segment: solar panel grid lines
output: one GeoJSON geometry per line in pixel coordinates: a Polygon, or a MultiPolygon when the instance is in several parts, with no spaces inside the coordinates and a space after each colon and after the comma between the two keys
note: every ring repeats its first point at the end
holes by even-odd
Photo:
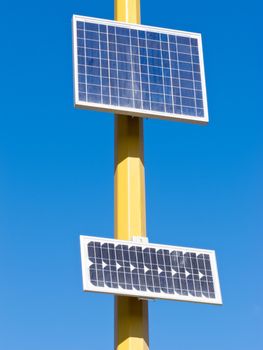
{"type": "Polygon", "coordinates": [[[75,94],[75,106],[79,108],[105,110],[128,115],[159,118],[173,120],[181,120],[199,123],[208,123],[208,118],[201,38],[200,34],[170,30],[158,28],[79,16],[73,15],[74,86],[75,94]]]}
{"type": "Polygon", "coordinates": [[[83,283],[83,287],[84,291],[89,291],[132,296],[152,299],[170,299],[174,300],[216,304],[222,304],[215,254],[214,251],[208,250],[163,245],[135,243],[136,242],[91,237],[87,236],[80,236],[83,283]]]}

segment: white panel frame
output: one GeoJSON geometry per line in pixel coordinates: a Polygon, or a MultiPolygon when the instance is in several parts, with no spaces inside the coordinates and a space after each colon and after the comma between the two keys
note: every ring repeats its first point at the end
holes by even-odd
{"type": "Polygon", "coordinates": [[[101,238],[90,236],[85,236],[81,235],[80,238],[81,256],[82,272],[83,290],[86,292],[95,292],[136,297],[140,299],[161,299],[193,302],[220,305],[222,304],[222,299],[218,274],[215,251],[211,250],[164,245],[146,243],[146,244],[129,241],[105,238],[101,238]],[[210,256],[210,260],[215,291],[215,299],[210,299],[204,296],[200,297],[191,296],[187,296],[176,294],[173,295],[162,292],[158,293],[154,292],[149,292],[134,290],[127,290],[120,288],[112,288],[107,286],[99,287],[94,286],[90,281],[90,277],[89,270],[90,262],[88,258],[87,244],[92,241],[103,243],[124,244],[130,246],[138,246],[144,248],[150,248],[174,250],[178,250],[184,253],[188,252],[200,254],[207,254],[210,256]]]}
{"type": "Polygon", "coordinates": [[[181,121],[200,124],[207,124],[209,120],[208,111],[206,86],[202,42],[201,34],[197,33],[175,30],[143,25],[131,24],[115,21],[96,18],[76,15],[73,15],[72,21],[73,31],[73,54],[74,76],[74,107],[81,109],[90,109],[92,110],[113,112],[117,114],[138,117],[163,119],[175,121],[181,121]],[[188,38],[193,38],[198,40],[199,55],[200,61],[200,69],[204,110],[204,117],[193,116],[154,111],[125,107],[116,106],[82,101],[79,100],[78,82],[77,59],[77,28],[76,23],[78,20],[92,23],[110,25],[132,29],[156,32],[160,33],[184,36],[188,38]]]}

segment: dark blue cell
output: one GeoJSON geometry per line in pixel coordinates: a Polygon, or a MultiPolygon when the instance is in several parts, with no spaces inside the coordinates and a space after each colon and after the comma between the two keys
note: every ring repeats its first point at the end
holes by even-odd
{"type": "Polygon", "coordinates": [[[103,33],[100,33],[100,42],[104,42],[102,41],[107,42],[107,35],[103,33]]]}
{"type": "Polygon", "coordinates": [[[87,84],[100,85],[101,83],[100,77],[97,77],[88,75],[87,78],[87,84]]]}
{"type": "Polygon", "coordinates": [[[149,92],[149,83],[142,83],[142,90],[145,92],[149,92]]]}
{"type": "MultiPolygon", "coordinates": [[[[178,75],[178,70],[179,66],[178,62],[174,60],[171,60],[171,68],[177,72],[178,75]]],[[[174,74],[174,72],[171,73],[174,74]]]]}
{"type": "Polygon", "coordinates": [[[95,58],[99,58],[100,55],[100,51],[96,49],[86,49],[85,52],[87,57],[95,58]]]}
{"type": "Polygon", "coordinates": [[[78,55],[83,56],[85,55],[85,51],[84,48],[78,48],[77,52],[78,50],[78,55]]]}
{"type": "Polygon", "coordinates": [[[152,57],[149,57],[148,62],[149,65],[156,66],[161,66],[162,62],[161,59],[152,57]]]}
{"type": "Polygon", "coordinates": [[[116,52],[114,52],[110,51],[109,54],[109,59],[112,60],[116,60],[116,52]]]}
{"type": "Polygon", "coordinates": [[[178,53],[178,57],[179,61],[192,62],[191,56],[190,54],[186,54],[178,53]]]}
{"type": "Polygon", "coordinates": [[[142,107],[142,101],[140,100],[135,99],[134,102],[134,107],[138,109],[141,109],[142,107]]]}
{"type": "Polygon", "coordinates": [[[111,68],[110,73],[111,78],[117,79],[118,75],[118,71],[114,69],[112,69],[111,68]]]}
{"type": "Polygon", "coordinates": [[[147,40],[147,46],[150,50],[150,48],[155,49],[160,49],[160,42],[151,40],[147,40]]]}
{"type": "Polygon", "coordinates": [[[78,79],[79,83],[85,83],[86,79],[84,74],[78,74],[78,79]]]}
{"type": "Polygon", "coordinates": [[[87,99],[87,97],[86,93],[80,92],[79,93],[79,100],[84,101],[88,100],[87,99]]]}
{"type": "Polygon", "coordinates": [[[196,96],[196,98],[201,99],[203,98],[202,93],[202,91],[199,91],[199,90],[195,92],[196,96]]]}
{"type": "Polygon", "coordinates": [[[187,107],[183,106],[182,109],[182,113],[188,115],[195,116],[196,114],[196,109],[191,107],[187,107]]]}
{"type": "Polygon", "coordinates": [[[88,48],[99,49],[99,43],[98,41],[90,40],[86,40],[86,47],[88,48]]]}
{"type": "Polygon", "coordinates": [[[183,53],[191,54],[189,53],[191,53],[190,48],[190,46],[186,45],[179,44],[177,45],[178,51],[178,52],[183,53]]]}
{"type": "Polygon", "coordinates": [[[179,69],[181,70],[192,71],[192,63],[183,62],[179,62],[179,69]]]}
{"type": "Polygon", "coordinates": [[[89,66],[95,66],[99,67],[100,65],[100,60],[97,58],[93,58],[87,57],[86,60],[86,65],[89,66]]]}
{"type": "Polygon", "coordinates": [[[138,39],[136,38],[131,38],[131,45],[137,47],[138,45],[138,39]]]}
{"type": "Polygon", "coordinates": [[[178,57],[176,52],[172,52],[171,50],[170,55],[171,62],[172,61],[178,61],[178,57]]]}
{"type": "Polygon", "coordinates": [[[133,107],[133,100],[134,99],[130,98],[121,97],[119,98],[120,106],[133,107]]]}
{"type": "Polygon", "coordinates": [[[165,103],[168,104],[172,105],[173,103],[173,99],[171,95],[165,95],[165,103]]]}
{"type": "Polygon", "coordinates": [[[154,84],[150,84],[150,91],[154,93],[164,94],[163,93],[163,87],[162,85],[154,84]]]}
{"type": "Polygon", "coordinates": [[[99,27],[98,24],[92,23],[85,23],[85,30],[88,31],[93,31],[98,32],[99,27]]]}
{"type": "Polygon", "coordinates": [[[172,43],[176,43],[176,36],[172,35],[169,35],[169,42],[172,43]]]}
{"type": "Polygon", "coordinates": [[[115,33],[115,27],[113,26],[108,26],[108,33],[113,34],[115,33]]]}
{"type": "Polygon", "coordinates": [[[145,31],[138,30],[140,31],[138,31],[139,35],[139,38],[143,39],[144,37],[145,39],[145,31]]]}
{"type": "Polygon", "coordinates": [[[77,38],[84,38],[84,31],[82,30],[77,30],[77,38]]]}
{"type": "MultiPolygon", "coordinates": [[[[170,77],[171,75],[171,70],[168,65],[168,68],[163,68],[163,73],[164,77],[170,77]]],[[[164,67],[166,67],[165,65],[164,67]]]]}
{"type": "Polygon", "coordinates": [[[127,80],[131,80],[131,72],[129,71],[119,71],[118,74],[119,79],[122,80],[120,79],[127,80]]]}
{"type": "Polygon", "coordinates": [[[138,31],[134,29],[130,29],[130,36],[133,38],[137,38],[138,31]]]}
{"type": "Polygon", "coordinates": [[[192,80],[193,78],[193,73],[188,71],[179,71],[180,77],[182,79],[187,79],[192,80]]]}
{"type": "Polygon", "coordinates": [[[82,29],[83,31],[84,27],[84,22],[77,21],[77,27],[78,29],[82,29]]]}
{"type": "Polygon", "coordinates": [[[86,85],[82,83],[79,83],[79,92],[86,92],[86,85]]]}
{"type": "Polygon", "coordinates": [[[164,50],[162,50],[161,55],[163,59],[168,61],[169,63],[169,52],[164,50]]]}
{"type": "Polygon", "coordinates": [[[87,74],[90,75],[99,76],[100,74],[100,68],[98,67],[87,67],[87,74]]]}
{"type": "Polygon", "coordinates": [[[109,43],[115,43],[116,40],[116,36],[114,34],[110,34],[108,35],[109,41],[109,43]]]}
{"type": "Polygon", "coordinates": [[[117,35],[116,38],[117,43],[123,44],[130,45],[130,41],[129,37],[125,37],[123,36],[117,35]]]}
{"type": "Polygon", "coordinates": [[[106,25],[99,25],[99,29],[100,33],[106,33],[106,29],[107,29],[106,25]]]}
{"type": "Polygon", "coordinates": [[[163,78],[163,81],[164,85],[170,86],[171,84],[171,78],[172,80],[171,76],[166,77],[165,75],[163,78]]]}
{"type": "Polygon", "coordinates": [[[129,30],[128,28],[116,27],[116,33],[117,35],[126,36],[126,37],[129,36],[129,30]]]}
{"type": "Polygon", "coordinates": [[[80,47],[84,47],[84,39],[82,39],[78,38],[77,41],[77,46],[80,47]]]}
{"type": "Polygon", "coordinates": [[[204,110],[200,108],[197,108],[197,116],[203,117],[204,115],[204,110]]]}
{"type": "Polygon", "coordinates": [[[199,56],[195,55],[192,56],[193,63],[199,63],[200,61],[199,60],[199,56]]]}
{"type": "Polygon", "coordinates": [[[162,42],[167,42],[168,41],[168,37],[167,34],[162,34],[164,33],[160,34],[160,38],[162,42]]]}
{"type": "Polygon", "coordinates": [[[146,40],[144,39],[139,39],[139,47],[141,48],[145,48],[146,46],[146,40]]]}
{"type": "Polygon", "coordinates": [[[141,56],[146,57],[147,56],[147,52],[145,48],[141,48],[140,46],[140,56],[143,57],[141,56]]]}
{"type": "Polygon", "coordinates": [[[145,110],[149,110],[150,108],[150,102],[145,100],[143,100],[143,109],[145,110]]]}
{"type": "Polygon", "coordinates": [[[143,56],[142,56],[140,61],[141,61],[142,66],[143,65],[147,65],[147,58],[143,56]]]}
{"type": "Polygon", "coordinates": [[[151,101],[160,103],[164,103],[164,98],[163,94],[159,94],[153,93],[151,91],[150,95],[151,101]]]}
{"type": "Polygon", "coordinates": [[[198,81],[201,81],[201,77],[200,73],[194,73],[194,79],[198,81]]]}
{"type": "Polygon", "coordinates": [[[103,50],[101,51],[100,52],[101,58],[104,59],[108,60],[108,52],[104,50],[103,50]]]}
{"type": "Polygon", "coordinates": [[[199,54],[198,49],[198,47],[192,46],[191,49],[192,54],[194,55],[198,55],[199,54]]]}
{"type": "Polygon", "coordinates": [[[99,103],[103,102],[101,100],[101,95],[93,94],[89,94],[88,93],[87,98],[89,102],[99,103]]]}
{"type": "Polygon", "coordinates": [[[109,78],[107,77],[102,77],[102,86],[109,86],[109,78]]]}
{"type": "Polygon", "coordinates": [[[199,108],[203,108],[203,101],[200,99],[196,99],[196,107],[199,108]]]}
{"type": "Polygon", "coordinates": [[[146,91],[142,91],[142,97],[143,101],[150,101],[150,95],[148,91],[147,93],[147,89],[146,91]]]}
{"type": "Polygon", "coordinates": [[[101,75],[104,77],[108,77],[109,73],[109,70],[106,68],[101,68],[101,75]]]}
{"type": "Polygon", "coordinates": [[[118,103],[118,99],[117,96],[113,96],[111,93],[111,103],[112,105],[116,105],[117,107],[118,103]]]}
{"type": "Polygon", "coordinates": [[[154,75],[150,74],[149,78],[151,83],[160,84],[164,83],[163,82],[163,77],[160,75],[154,75]]]}
{"type": "MultiPolygon", "coordinates": [[[[177,87],[173,87],[172,89],[173,95],[179,97],[181,95],[180,90],[181,89],[177,87]]],[[[177,98],[176,100],[176,104],[181,103],[181,99],[180,99],[180,103],[179,100],[177,98]]]]}
{"type": "Polygon", "coordinates": [[[85,63],[85,57],[83,56],[78,56],[78,64],[84,65],[85,63]]]}
{"type": "Polygon", "coordinates": [[[198,46],[198,42],[197,39],[191,38],[191,45],[194,46],[198,46]]]}
{"type": "Polygon", "coordinates": [[[177,43],[179,44],[190,45],[190,38],[179,36],[177,36],[177,43]]]}
{"type": "Polygon", "coordinates": [[[172,93],[171,86],[164,85],[164,91],[165,95],[171,95],[172,93]]]}
{"type": "Polygon", "coordinates": [[[100,50],[108,50],[108,44],[105,42],[100,42],[100,50]]]}
{"type": "Polygon", "coordinates": [[[182,109],[180,105],[175,105],[174,108],[174,113],[178,114],[182,114],[182,109]]]}
{"type": "Polygon", "coordinates": [[[117,95],[118,97],[118,89],[116,84],[115,88],[112,84],[111,87],[111,95],[116,97],[117,95]]]}
{"type": "Polygon", "coordinates": [[[173,113],[173,105],[172,104],[168,104],[166,101],[165,109],[166,107],[166,112],[171,113],[173,113]]]}
{"type": "Polygon", "coordinates": [[[200,72],[200,68],[199,64],[194,64],[193,66],[194,72],[200,72]]]}
{"type": "Polygon", "coordinates": [[[159,41],[159,33],[153,32],[147,32],[146,35],[147,35],[147,39],[159,41]]]}
{"type": "Polygon", "coordinates": [[[188,97],[193,98],[195,97],[194,90],[188,89],[183,89],[182,87],[181,92],[181,96],[184,97],[188,97]]]}
{"type": "Polygon", "coordinates": [[[181,84],[180,83],[179,79],[172,77],[172,84],[173,86],[177,87],[181,84]]]}
{"type": "Polygon", "coordinates": [[[149,66],[149,73],[155,75],[162,76],[163,72],[162,73],[162,68],[161,68],[154,66],[149,66]]]}
{"type": "Polygon", "coordinates": [[[119,44],[117,44],[117,51],[120,53],[128,53],[130,56],[131,48],[131,47],[127,45],[119,44]]]}
{"type": "Polygon", "coordinates": [[[88,39],[94,40],[98,41],[99,40],[99,36],[98,32],[88,31],[86,31],[85,34],[85,38],[88,39]]]}
{"type": "Polygon", "coordinates": [[[148,49],[148,56],[157,57],[157,58],[161,58],[161,50],[157,49],[159,50],[155,49],[148,49]]]}
{"type": "Polygon", "coordinates": [[[100,64],[101,62],[101,67],[104,68],[108,68],[108,60],[104,59],[101,59],[100,64]]]}
{"type": "Polygon", "coordinates": [[[184,106],[195,107],[195,100],[192,98],[190,98],[182,97],[182,105],[184,106]]]}
{"type": "Polygon", "coordinates": [[[95,94],[99,94],[97,95],[101,94],[101,87],[97,85],[87,85],[87,90],[88,94],[90,93],[95,94]]]}
{"type": "Polygon", "coordinates": [[[193,89],[194,85],[192,80],[187,80],[181,79],[180,82],[181,87],[186,88],[193,89]]]}
{"type": "Polygon", "coordinates": [[[79,63],[78,68],[78,72],[81,73],[85,74],[85,66],[84,65],[80,65],[79,63]]]}
{"type": "Polygon", "coordinates": [[[197,81],[194,82],[195,88],[197,90],[201,90],[202,89],[201,82],[197,81]]]}
{"type": "Polygon", "coordinates": [[[151,110],[156,111],[158,111],[163,112],[164,110],[164,105],[163,103],[151,102],[151,110]]]}
{"type": "Polygon", "coordinates": [[[170,43],[169,47],[170,49],[170,51],[175,52],[177,52],[177,47],[175,43],[170,43]]]}

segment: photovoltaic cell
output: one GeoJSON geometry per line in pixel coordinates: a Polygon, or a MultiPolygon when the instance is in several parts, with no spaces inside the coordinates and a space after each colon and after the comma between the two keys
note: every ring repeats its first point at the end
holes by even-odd
{"type": "Polygon", "coordinates": [[[208,121],[205,81],[201,38],[200,34],[169,30],[139,25],[134,25],[117,22],[86,17],[74,16],[73,21],[74,78],[75,82],[75,107],[113,111],[117,113],[137,116],[152,117],[168,119],[180,119],[204,123],[208,121]]]}
{"type": "Polygon", "coordinates": [[[81,236],[81,247],[82,263],[83,283],[85,291],[91,291],[134,296],[145,298],[154,298],[190,301],[205,303],[222,304],[216,264],[215,255],[213,251],[149,244],[140,244],[131,242],[108,239],[103,239],[85,236],[81,236]]]}

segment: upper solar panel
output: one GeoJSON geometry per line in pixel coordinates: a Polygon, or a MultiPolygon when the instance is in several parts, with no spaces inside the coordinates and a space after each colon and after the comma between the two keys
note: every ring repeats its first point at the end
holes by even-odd
{"type": "Polygon", "coordinates": [[[74,79],[75,83],[75,107],[111,111],[119,114],[175,120],[182,120],[200,123],[208,123],[208,116],[201,35],[196,33],[192,33],[118,22],[74,15],[73,20],[74,79]]]}
{"type": "Polygon", "coordinates": [[[108,293],[133,296],[141,298],[171,299],[204,303],[218,304],[222,304],[215,255],[214,251],[150,244],[141,244],[133,242],[110,239],[103,239],[85,236],[81,236],[81,250],[83,285],[84,291],[88,291],[108,293]]]}

